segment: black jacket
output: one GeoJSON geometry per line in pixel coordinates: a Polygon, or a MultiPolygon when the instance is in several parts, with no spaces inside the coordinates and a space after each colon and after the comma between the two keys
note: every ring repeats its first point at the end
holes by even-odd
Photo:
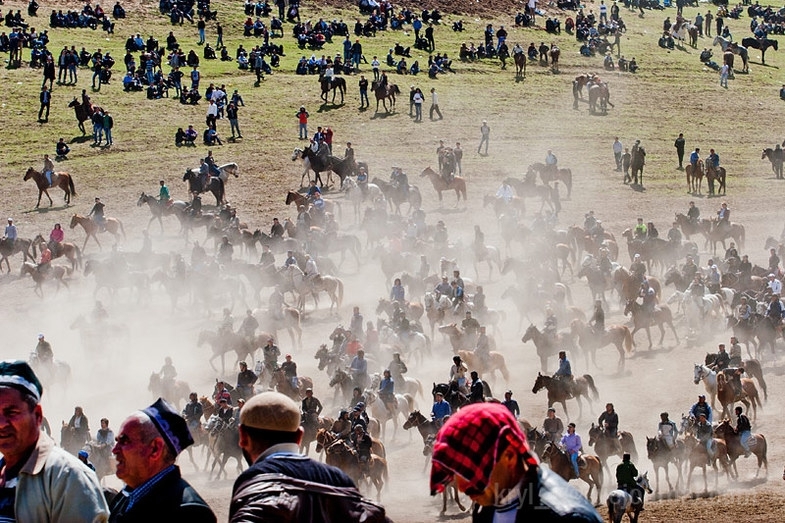
{"type": "MultiPolygon", "coordinates": [[[[539,523],[566,522],[576,522],[599,523],[603,521],[593,507],[579,492],[568,485],[563,479],[547,468],[537,468],[525,482],[525,491],[522,495],[523,499],[516,515],[516,523],[535,521],[539,523]]],[[[475,506],[472,523],[491,523],[494,518],[495,508],[475,506]]]]}
{"type": "Polygon", "coordinates": [[[110,523],[130,523],[134,522],[147,523],[166,523],[178,521],[193,523],[216,523],[216,517],[208,505],[190,485],[181,478],[179,467],[175,467],[173,471],[163,477],[152,489],[149,493],[135,503],[131,509],[126,511],[126,507],[129,498],[122,494],[117,494],[111,506],[110,523]]]}

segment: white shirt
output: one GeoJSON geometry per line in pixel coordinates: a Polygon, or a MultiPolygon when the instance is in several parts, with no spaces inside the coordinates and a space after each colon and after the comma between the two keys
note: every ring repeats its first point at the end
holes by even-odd
{"type": "Polygon", "coordinates": [[[324,75],[324,79],[332,81],[334,74],[333,67],[329,67],[325,70],[324,75]]]}
{"type": "Polygon", "coordinates": [[[211,100],[215,101],[216,103],[220,100],[225,96],[225,93],[220,89],[215,89],[212,94],[211,96],[211,100]]]}
{"type": "Polygon", "coordinates": [[[308,275],[313,275],[318,273],[318,270],[315,261],[312,259],[310,259],[306,261],[305,268],[305,274],[308,275]]]}
{"type": "Polygon", "coordinates": [[[16,240],[17,238],[17,230],[16,226],[11,224],[12,225],[7,225],[5,228],[5,235],[7,239],[12,240],[16,240]]]}
{"type": "Polygon", "coordinates": [[[781,294],[782,288],[782,284],[779,280],[775,279],[770,281],[769,280],[768,286],[771,290],[773,294],[781,294]]]}
{"type": "Polygon", "coordinates": [[[603,14],[607,14],[607,6],[604,4],[600,4],[599,9],[600,13],[603,14]]]}
{"type": "Polygon", "coordinates": [[[415,93],[413,100],[416,105],[418,104],[422,104],[423,100],[423,96],[419,93],[415,93]]]}
{"type": "Polygon", "coordinates": [[[497,190],[496,197],[501,199],[508,203],[514,196],[513,191],[511,186],[507,184],[504,184],[497,190]]]}
{"type": "Polygon", "coordinates": [[[431,93],[432,100],[432,104],[434,105],[438,105],[438,95],[435,91],[431,93]]]}
{"type": "Polygon", "coordinates": [[[379,59],[373,59],[371,63],[373,69],[374,68],[379,68],[380,66],[380,62],[377,60],[379,59]]]}
{"type": "Polygon", "coordinates": [[[623,149],[623,146],[621,142],[619,141],[615,141],[613,144],[613,152],[616,153],[621,153],[623,149]]]}
{"type": "Polygon", "coordinates": [[[217,104],[213,103],[208,106],[207,115],[210,116],[216,116],[217,118],[218,112],[218,108],[217,104]]]}

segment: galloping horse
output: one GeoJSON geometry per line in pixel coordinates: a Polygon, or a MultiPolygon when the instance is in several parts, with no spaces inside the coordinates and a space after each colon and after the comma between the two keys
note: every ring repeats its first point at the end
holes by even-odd
{"type": "Polygon", "coordinates": [[[188,204],[186,202],[178,200],[174,201],[169,205],[165,202],[159,202],[159,200],[152,196],[142,192],[137,202],[137,206],[140,207],[145,204],[147,204],[151,212],[152,216],[149,221],[147,226],[148,230],[152,222],[157,219],[159,222],[162,234],[163,230],[162,217],[176,213],[180,214],[185,211],[188,204]]]}
{"type": "Polygon", "coordinates": [[[528,170],[539,173],[541,179],[544,184],[548,184],[551,182],[562,181],[567,189],[567,199],[571,198],[571,193],[573,181],[572,172],[570,168],[558,168],[554,166],[547,166],[540,161],[529,166],[528,170]]]}
{"type": "Polygon", "coordinates": [[[208,184],[203,184],[198,170],[190,169],[190,168],[185,171],[182,181],[189,181],[189,192],[192,193],[196,192],[197,193],[211,192],[214,196],[216,200],[216,206],[219,206],[226,202],[225,197],[225,190],[224,181],[219,177],[211,177],[208,184]]]}
{"type": "MultiPolygon", "coordinates": [[[[530,339],[534,342],[538,355],[541,361],[541,371],[546,371],[548,357],[557,355],[564,345],[568,337],[564,334],[558,334],[555,339],[545,333],[540,331],[533,323],[527,328],[521,341],[526,344],[530,339]]],[[[568,344],[572,345],[571,340],[568,344]]]]}
{"type": "MultiPolygon", "coordinates": [[[[715,435],[724,440],[727,446],[727,457],[733,468],[736,478],[738,478],[738,472],[736,466],[736,460],[745,453],[740,441],[740,436],[736,432],[728,419],[724,419],[715,429],[715,435]]],[[[755,477],[758,477],[762,464],[766,469],[768,475],[767,446],[766,437],[761,434],[753,433],[748,440],[748,445],[752,454],[757,458],[757,468],[755,477]]]]}
{"type": "Polygon", "coordinates": [[[479,370],[482,375],[487,377],[489,374],[493,379],[497,370],[501,373],[505,382],[509,382],[509,373],[504,356],[500,352],[490,351],[488,361],[484,362],[472,351],[459,350],[457,353],[461,358],[470,368],[479,370]]]}
{"type": "MultiPolygon", "coordinates": [[[[308,199],[300,193],[292,191],[287,191],[287,196],[285,202],[286,206],[294,203],[298,209],[301,205],[308,207],[310,203],[308,199]]],[[[342,217],[342,210],[340,202],[323,198],[325,212],[331,213],[339,219],[342,217]]]]}
{"type": "MultiPolygon", "coordinates": [[[[359,485],[360,480],[364,478],[366,474],[360,464],[357,456],[354,450],[343,440],[337,440],[325,449],[328,459],[328,465],[332,460],[332,464],[345,472],[359,485]]],[[[389,481],[387,463],[386,459],[372,453],[367,464],[367,470],[368,480],[376,487],[377,493],[377,500],[380,500],[381,493],[386,481],[389,481]]]]}
{"type": "MultiPolygon", "coordinates": [[[[598,506],[600,502],[600,493],[603,483],[603,473],[602,466],[597,456],[584,455],[579,458],[579,478],[590,485],[587,495],[587,499],[591,500],[591,494],[594,488],[596,488],[597,502],[598,506]],[[580,465],[582,460],[583,466],[580,465]]],[[[543,461],[549,463],[551,470],[568,482],[573,479],[575,479],[573,466],[569,456],[554,443],[549,443],[545,448],[542,457],[543,461]]]]}
{"type": "Polygon", "coordinates": [[[75,198],[77,195],[72,177],[67,172],[56,172],[52,174],[52,184],[50,185],[45,175],[30,167],[25,174],[23,180],[26,181],[32,178],[35,182],[39,191],[38,200],[35,209],[39,208],[42,194],[46,194],[50,202],[50,208],[53,204],[52,199],[48,192],[48,188],[52,188],[57,187],[64,191],[64,200],[66,205],[70,204],[72,195],[75,198]]]}
{"type": "Polygon", "coordinates": [[[666,305],[658,305],[652,313],[647,312],[642,305],[635,300],[628,299],[624,311],[625,316],[631,314],[633,319],[634,328],[631,333],[634,342],[634,334],[641,329],[645,329],[649,342],[649,347],[651,350],[652,344],[650,326],[654,325],[658,326],[661,332],[661,337],[659,344],[661,345],[664,339],[665,333],[664,323],[669,325],[678,344],[679,340],[678,335],[673,324],[672,314],[670,308],[666,305]]]}
{"type": "Polygon", "coordinates": [[[69,108],[74,108],[75,116],[78,122],[78,127],[82,134],[86,135],[86,130],[84,126],[84,122],[90,119],[92,115],[95,111],[103,112],[103,108],[93,105],[91,106],[87,106],[79,102],[77,98],[75,97],[68,105],[69,108]]]}
{"type": "Polygon", "coordinates": [[[619,431],[615,436],[608,434],[604,428],[593,423],[588,433],[588,445],[593,446],[596,453],[606,470],[608,470],[607,461],[608,457],[613,456],[622,457],[624,453],[629,453],[633,462],[638,461],[637,451],[632,434],[625,431],[619,431]]]}
{"type": "Polygon", "coordinates": [[[464,177],[455,176],[449,183],[434,170],[430,167],[428,167],[422,171],[420,178],[428,176],[439,198],[439,202],[442,202],[442,192],[445,191],[454,190],[456,195],[456,206],[460,201],[462,195],[465,202],[467,198],[466,193],[466,183],[464,177]]]}
{"type": "Polygon", "coordinates": [[[685,169],[688,187],[688,193],[694,194],[696,193],[700,194],[702,182],[704,175],[704,167],[703,160],[699,159],[696,165],[688,164],[685,169]]]}
{"type": "Polygon", "coordinates": [[[592,377],[588,373],[582,376],[576,377],[572,380],[559,379],[539,373],[531,392],[535,394],[544,388],[547,390],[548,400],[548,408],[552,407],[554,403],[561,403],[566,416],[569,416],[566,404],[566,399],[574,399],[578,402],[579,408],[579,419],[582,415],[582,405],[581,396],[585,396],[590,405],[591,403],[591,397],[588,392],[591,392],[595,400],[599,399],[599,395],[592,377]]]}
{"type": "Polygon", "coordinates": [[[340,92],[341,98],[341,105],[344,105],[344,98],[347,88],[345,79],[340,76],[333,77],[332,82],[322,76],[319,79],[321,87],[321,98],[326,105],[329,91],[332,90],[333,96],[332,103],[335,104],[336,91],[340,92]]]}
{"type": "Polygon", "coordinates": [[[753,410],[753,420],[757,419],[757,406],[760,405],[760,399],[756,388],[753,381],[748,378],[741,378],[742,389],[739,394],[729,381],[725,373],[719,373],[716,380],[717,384],[717,396],[723,408],[722,413],[723,417],[729,418],[734,405],[738,400],[745,405],[747,413],[751,403],[753,410]]]}
{"type": "Polygon", "coordinates": [[[401,94],[400,90],[396,84],[389,84],[386,86],[375,80],[372,84],[372,89],[376,98],[376,113],[379,112],[378,106],[380,101],[381,101],[386,112],[388,113],[395,110],[396,98],[396,94],[401,94]],[[387,98],[391,101],[391,106],[389,110],[387,107],[386,102],[387,98]]]}
{"type": "Polygon", "coordinates": [[[619,354],[618,369],[620,371],[624,369],[625,363],[625,348],[627,353],[631,353],[633,346],[633,341],[632,336],[628,327],[623,325],[612,325],[600,333],[596,333],[589,325],[578,319],[574,319],[571,324],[571,332],[574,337],[577,336],[579,344],[584,353],[588,365],[589,353],[596,368],[596,350],[611,344],[615,346],[619,354]]]}
{"type": "MultiPolygon", "coordinates": [[[[669,477],[669,465],[672,463],[676,467],[678,475],[676,483],[677,490],[683,478],[682,471],[685,458],[685,444],[683,440],[677,438],[674,442],[673,447],[669,447],[661,437],[658,436],[653,438],[646,437],[647,442],[646,445],[648,458],[654,466],[656,482],[656,491],[659,491],[659,472],[660,468],[665,469],[665,477],[670,491],[673,492],[673,487],[669,477]]],[[[676,438],[675,433],[672,437],[676,438]]]]}
{"type": "Polygon", "coordinates": [[[778,50],[778,41],[773,39],[766,38],[762,39],[748,37],[742,39],[742,46],[748,48],[752,48],[757,49],[761,51],[762,65],[765,65],[765,53],[768,48],[772,47],[775,51],[778,50]]]}
{"type": "Polygon", "coordinates": [[[39,297],[43,298],[43,291],[42,286],[43,282],[49,279],[54,279],[57,285],[58,292],[61,284],[68,288],[68,284],[63,278],[73,272],[72,268],[60,266],[51,266],[48,271],[40,271],[38,265],[34,263],[25,261],[21,266],[20,277],[29,274],[36,284],[34,291],[39,297]]]}
{"type": "Polygon", "coordinates": [[[158,373],[153,372],[150,377],[148,385],[148,391],[155,397],[162,397],[173,404],[179,409],[182,400],[187,402],[191,391],[190,386],[186,382],[179,380],[173,380],[168,382],[162,379],[158,373]]]}
{"type": "MultiPolygon", "coordinates": [[[[86,237],[82,249],[84,251],[87,241],[92,237],[99,246],[99,248],[102,248],[96,233],[100,232],[98,224],[93,220],[87,217],[78,214],[74,214],[70,222],[70,228],[74,229],[77,225],[81,225],[85,231],[86,237]]],[[[115,241],[119,241],[119,237],[118,230],[125,240],[126,237],[123,225],[119,219],[111,217],[106,217],[104,230],[115,236],[115,241]]]]}

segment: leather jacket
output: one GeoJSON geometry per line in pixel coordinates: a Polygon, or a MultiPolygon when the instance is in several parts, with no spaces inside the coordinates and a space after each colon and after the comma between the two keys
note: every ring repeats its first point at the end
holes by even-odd
{"type": "MultiPolygon", "coordinates": [[[[526,494],[520,505],[516,515],[516,522],[536,521],[540,523],[548,523],[565,521],[599,523],[603,521],[595,509],[580,493],[547,467],[536,467],[524,480],[524,487],[526,494]],[[527,492],[534,492],[530,496],[527,492]]],[[[495,507],[485,507],[475,506],[473,513],[473,523],[491,523],[494,519],[495,507]]]]}
{"type": "Polygon", "coordinates": [[[311,522],[330,523],[344,523],[348,521],[361,521],[369,523],[392,523],[385,515],[384,508],[362,497],[356,488],[339,487],[296,479],[285,475],[268,473],[256,475],[237,487],[232,498],[230,514],[230,523],[257,521],[275,521],[281,523],[307,523],[311,522]]]}

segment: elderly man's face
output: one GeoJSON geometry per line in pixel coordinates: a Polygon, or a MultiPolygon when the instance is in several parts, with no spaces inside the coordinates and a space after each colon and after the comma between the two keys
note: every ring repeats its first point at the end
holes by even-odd
{"type": "Polygon", "coordinates": [[[117,462],[116,476],[127,484],[130,488],[135,488],[142,484],[151,476],[150,469],[152,462],[151,456],[153,452],[153,442],[145,442],[143,427],[137,418],[131,417],[124,422],[121,427],[112,451],[117,462]]]}
{"type": "Polygon", "coordinates": [[[8,462],[15,461],[23,457],[24,453],[35,444],[39,436],[42,419],[42,412],[39,404],[32,408],[23,400],[22,394],[16,389],[4,387],[0,389],[0,451],[8,462]]]}

